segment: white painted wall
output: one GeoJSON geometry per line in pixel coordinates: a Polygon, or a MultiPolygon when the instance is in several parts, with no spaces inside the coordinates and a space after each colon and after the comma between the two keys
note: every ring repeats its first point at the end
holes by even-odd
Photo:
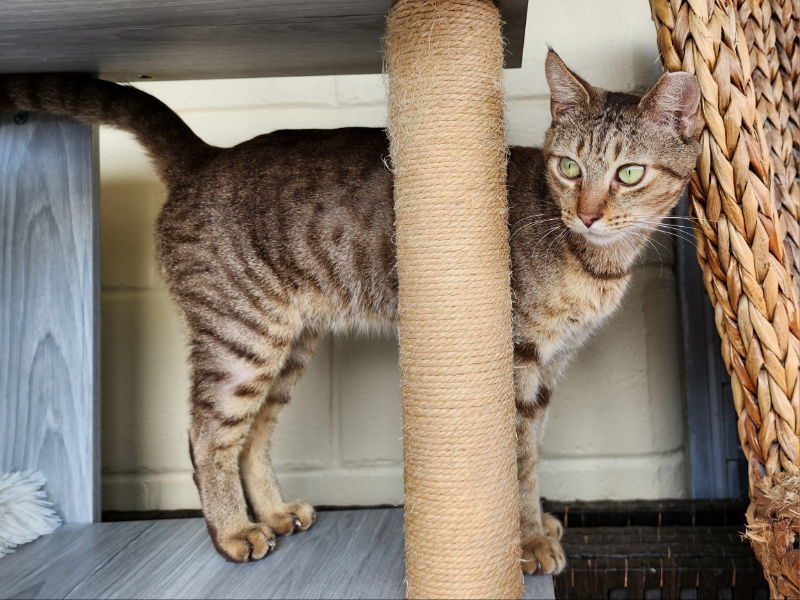
{"type": "MultiPolygon", "coordinates": [[[[127,134],[104,129],[101,133],[103,320],[103,505],[106,510],[169,509],[197,507],[186,443],[188,383],[181,326],[154,264],[152,229],[164,194],[142,151],[127,134]]],[[[637,269],[631,291],[616,317],[582,350],[554,395],[542,466],[544,496],[564,499],[681,497],[687,494],[678,359],[677,317],[671,253],[660,247],[663,267],[654,253],[637,269]]],[[[286,495],[328,505],[398,503],[402,497],[399,386],[395,341],[391,339],[325,339],[280,425],[274,454],[286,495]]],[[[654,82],[660,71],[648,3],[638,0],[531,0],[523,69],[507,72],[510,143],[539,144],[550,117],[542,62],[549,42],[573,68],[596,85],[624,91],[641,91],[654,82]]],[[[379,75],[191,82],[153,82],[139,85],[176,109],[205,140],[227,146],[278,128],[326,128],[350,125],[383,126],[386,115],[383,78],[379,75]]]]}

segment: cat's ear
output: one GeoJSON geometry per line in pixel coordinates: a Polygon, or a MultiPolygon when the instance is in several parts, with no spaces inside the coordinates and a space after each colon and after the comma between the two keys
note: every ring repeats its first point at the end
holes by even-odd
{"type": "Polygon", "coordinates": [[[686,72],[664,73],[653,87],[640,101],[639,106],[648,118],[657,123],[672,126],[683,139],[697,138],[701,128],[698,121],[701,95],[698,83],[694,75],[686,72]]]}
{"type": "Polygon", "coordinates": [[[550,91],[550,100],[551,114],[554,122],[576,109],[587,108],[591,103],[594,96],[594,88],[570,70],[554,50],[550,49],[545,62],[545,71],[550,91]]]}

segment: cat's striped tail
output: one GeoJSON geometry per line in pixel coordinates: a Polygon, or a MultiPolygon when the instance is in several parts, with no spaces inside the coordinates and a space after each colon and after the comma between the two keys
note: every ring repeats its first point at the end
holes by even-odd
{"type": "Polygon", "coordinates": [[[162,178],[169,185],[198,165],[214,156],[218,149],[203,142],[178,115],[156,98],[130,86],[117,84],[80,75],[52,74],[0,75],[0,112],[17,111],[37,111],[69,116],[86,123],[108,125],[133,133],[151,156],[162,178]]]}

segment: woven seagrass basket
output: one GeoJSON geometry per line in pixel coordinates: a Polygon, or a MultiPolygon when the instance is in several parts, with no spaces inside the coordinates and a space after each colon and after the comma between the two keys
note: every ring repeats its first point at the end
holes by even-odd
{"type": "Polygon", "coordinates": [[[798,308],[800,274],[800,188],[796,179],[800,146],[800,123],[797,104],[800,99],[800,0],[650,0],[662,61],[669,71],[685,70],[696,74],[702,93],[702,151],[689,186],[689,203],[694,220],[698,259],[721,339],[721,353],[731,379],[741,445],[748,462],[751,501],[747,513],[747,535],[762,566],[774,598],[800,598],[800,386],[798,382],[800,319],[798,308]]]}

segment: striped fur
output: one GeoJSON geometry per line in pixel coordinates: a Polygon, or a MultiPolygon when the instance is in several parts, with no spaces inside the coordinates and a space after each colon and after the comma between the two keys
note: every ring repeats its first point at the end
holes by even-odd
{"type": "MultiPolygon", "coordinates": [[[[304,502],[283,502],[269,457],[270,439],[280,410],[313,353],[316,340],[327,331],[394,327],[397,313],[397,278],[394,266],[392,179],[384,160],[388,153],[385,132],[375,129],[277,131],[222,150],[203,143],[166,105],[135,89],[76,75],[0,76],[0,111],[39,110],[69,115],[91,123],[107,124],[133,132],[150,154],[170,193],[157,224],[158,254],[170,291],[184,314],[190,340],[192,376],[190,445],[195,477],[212,540],[221,553],[235,562],[260,559],[273,549],[276,536],[311,526],[314,510],[304,502]]],[[[551,390],[570,355],[618,305],[649,228],[632,235],[636,219],[654,220],[671,210],[694,164],[698,144],[683,138],[663,115],[659,98],[640,99],[590,88],[552,54],[547,60],[555,118],[543,149],[511,147],[508,169],[510,235],[513,267],[514,322],[522,534],[526,571],[556,572],[564,566],[557,521],[540,513],[536,472],[538,446],[551,390]],[[621,234],[608,243],[596,243],[574,223],[583,202],[606,211],[597,228],[621,234]],[[621,160],[649,165],[647,182],[635,189],[606,184],[609,174],[621,160]],[[556,171],[559,156],[575,158],[586,171],[581,181],[567,181],[556,171]]]]}

